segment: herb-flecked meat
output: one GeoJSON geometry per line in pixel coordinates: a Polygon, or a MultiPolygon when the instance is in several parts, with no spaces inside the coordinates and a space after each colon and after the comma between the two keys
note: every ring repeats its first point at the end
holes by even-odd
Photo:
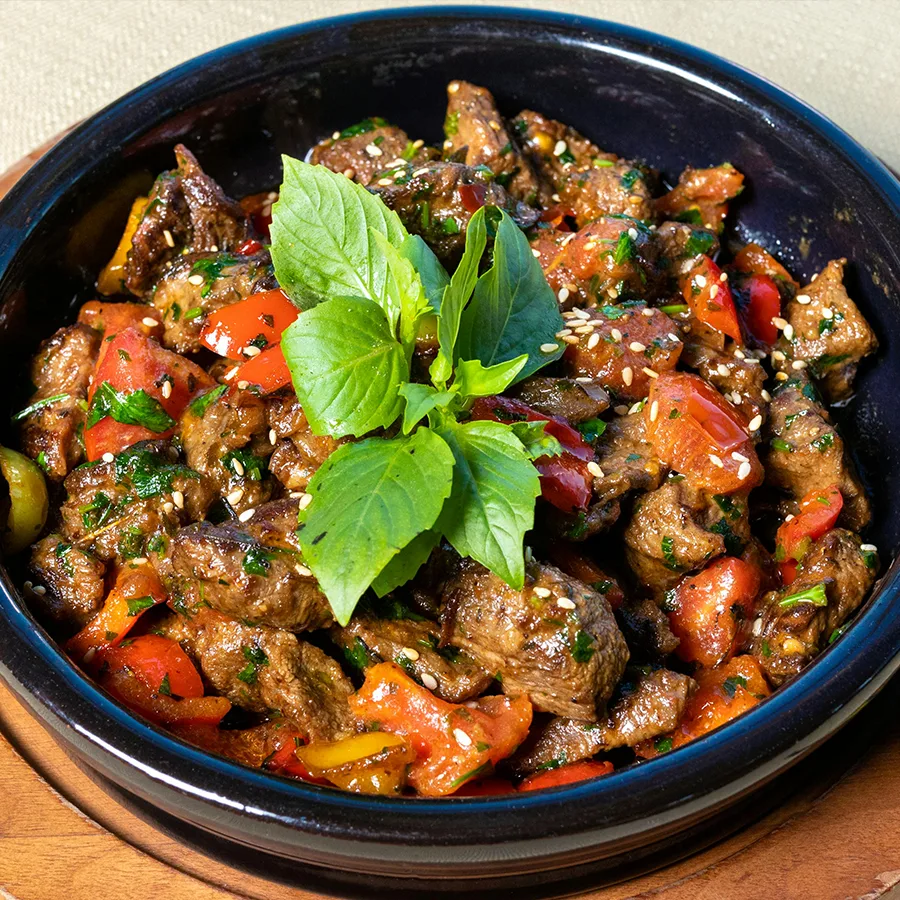
{"type": "Polygon", "coordinates": [[[304,490],[315,472],[341,442],[330,436],[313,434],[308,421],[295,395],[284,392],[267,398],[266,411],[269,428],[269,439],[274,445],[269,461],[270,472],[290,491],[304,490]]]}

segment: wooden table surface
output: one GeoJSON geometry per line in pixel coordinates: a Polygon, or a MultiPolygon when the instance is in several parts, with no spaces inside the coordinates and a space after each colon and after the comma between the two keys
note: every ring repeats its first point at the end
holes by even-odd
{"type": "MultiPolygon", "coordinates": [[[[0,685],[0,900],[226,900],[237,898],[316,900],[317,896],[298,886],[277,885],[188,848],[113,801],[68,758],[4,685],[0,685]]],[[[878,900],[896,894],[891,888],[900,884],[900,723],[895,702],[878,701],[866,715],[871,728],[874,713],[877,740],[857,742],[843,739],[832,752],[818,753],[812,779],[775,811],[734,836],[686,860],[625,883],[599,889],[586,896],[593,900],[878,900]]],[[[0,198],[43,151],[45,146],[0,177],[0,198]]]]}

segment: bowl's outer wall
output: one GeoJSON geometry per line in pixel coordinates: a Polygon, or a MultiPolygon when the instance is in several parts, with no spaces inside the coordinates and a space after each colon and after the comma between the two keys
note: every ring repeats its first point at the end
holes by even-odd
{"type": "MultiPolygon", "coordinates": [[[[0,207],[0,364],[10,388],[3,397],[11,412],[27,395],[27,362],[39,340],[70,319],[116,242],[132,197],[173,162],[172,144],[183,141],[230,194],[238,196],[278,186],[281,153],[302,156],[314,141],[366,116],[381,114],[427,142],[441,141],[446,82],[457,77],[489,86],[507,116],[531,107],[570,123],[607,149],[651,164],[673,183],[684,166],[733,162],[751,185],[737,205],[740,235],[771,248],[802,281],[837,256],[851,259],[847,284],[882,340],[877,364],[865,365],[856,399],[840,415],[876,502],[872,537],[891,560],[900,540],[895,488],[900,446],[895,404],[900,377],[900,358],[890,344],[900,329],[899,191],[881,167],[838,130],[775,89],[706,54],[634,30],[564,16],[455,8],[342,18],[323,28],[306,26],[247,41],[174,69],[83,125],[35,167],[0,207]]],[[[774,774],[826,737],[886,680],[900,648],[900,622],[890,603],[896,580],[888,575],[864,619],[798,680],[730,727],[670,756],[594,783],[528,797],[438,804],[364,799],[272,779],[197,752],[127,716],[69,666],[23,610],[8,572],[2,574],[5,593],[0,599],[0,672],[70,747],[105,776],[177,815],[239,840],[301,859],[389,871],[415,866],[456,875],[513,871],[530,859],[548,866],[621,853],[690,824],[774,774]]]]}

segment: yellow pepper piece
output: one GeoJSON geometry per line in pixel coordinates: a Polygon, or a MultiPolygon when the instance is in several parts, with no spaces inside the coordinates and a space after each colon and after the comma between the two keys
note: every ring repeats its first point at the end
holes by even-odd
{"type": "Polygon", "coordinates": [[[124,231],[117,247],[112,257],[100,274],[97,283],[97,290],[104,295],[111,295],[126,292],[123,285],[124,279],[124,268],[128,253],[131,248],[133,237],[148,203],[148,198],[142,196],[135,199],[132,205],[124,231]]]}
{"type": "Polygon", "coordinates": [[[300,748],[298,755],[307,767],[319,769],[329,769],[379,754],[386,748],[400,745],[406,743],[401,736],[385,732],[367,732],[332,742],[314,743],[300,748]]]}
{"type": "Polygon", "coordinates": [[[34,542],[44,527],[48,510],[48,493],[43,474],[38,466],[29,458],[17,452],[0,446],[0,471],[9,485],[10,506],[5,529],[0,537],[4,552],[12,554],[24,549],[34,542]]]}

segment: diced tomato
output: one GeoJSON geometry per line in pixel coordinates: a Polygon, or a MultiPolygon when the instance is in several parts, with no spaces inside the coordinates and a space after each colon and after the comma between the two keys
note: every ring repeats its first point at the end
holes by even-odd
{"type": "Polygon", "coordinates": [[[515,793],[516,789],[510,781],[495,776],[482,779],[469,781],[456,791],[454,796],[459,797],[494,796],[515,793]]]}
{"type": "Polygon", "coordinates": [[[792,583],[796,574],[797,563],[802,560],[815,541],[834,528],[843,506],[843,498],[837,485],[831,485],[825,489],[811,491],[800,501],[798,514],[780,526],[776,535],[776,559],[780,562],[783,581],[785,585],[792,583]]]}
{"type": "Polygon", "coordinates": [[[273,392],[284,386],[291,384],[291,375],[279,343],[271,347],[241,365],[236,374],[230,380],[239,384],[245,382],[256,386],[265,394],[273,392]]]}
{"type": "Polygon", "coordinates": [[[532,717],[532,706],[526,697],[487,696],[468,704],[452,704],[441,700],[407,676],[399,666],[390,661],[367,668],[364,686],[349,699],[352,709],[364,721],[379,724],[380,729],[408,737],[418,757],[409,769],[409,784],[421,794],[432,797],[452,794],[466,783],[490,772],[492,766],[512,753],[527,736],[532,717]]]}
{"type": "Polygon", "coordinates": [[[116,646],[123,640],[146,609],[166,601],[167,594],[153,566],[148,563],[139,566],[125,565],[118,573],[115,584],[100,610],[85,627],[67,642],[66,650],[80,664],[88,652],[116,646]]]}
{"type": "Polygon", "coordinates": [[[755,487],[762,482],[763,470],[748,434],[742,414],[731,406],[719,393],[700,377],[692,374],[668,372],[654,380],[643,412],[648,438],[657,456],[670,467],[688,477],[694,484],[711,492],[726,494],[755,487]]]}
{"type": "Polygon", "coordinates": [[[736,256],[733,262],[733,266],[740,271],[749,274],[765,275],[775,279],[780,279],[792,286],[795,290],[799,290],[799,285],[781,264],[758,244],[751,243],[744,246],[736,256]]]}
{"type": "Polygon", "coordinates": [[[781,316],[781,296],[776,284],[770,276],[763,274],[754,274],[747,277],[744,287],[747,297],[746,305],[742,311],[744,324],[749,332],[761,343],[770,346],[774,344],[778,337],[778,331],[772,319],[781,316]]]}
{"type": "Polygon", "coordinates": [[[160,339],[164,331],[160,312],[154,307],[146,304],[101,302],[94,300],[82,305],[77,320],[103,333],[104,339],[101,343],[96,364],[99,366],[107,352],[111,338],[126,328],[133,327],[148,337],[160,339]],[[156,324],[150,325],[146,324],[152,320],[156,324]]]}
{"type": "Polygon", "coordinates": [[[247,348],[252,347],[262,350],[278,342],[283,332],[299,316],[299,310],[279,288],[271,291],[255,294],[239,302],[222,308],[208,315],[200,333],[200,342],[218,355],[232,359],[240,359],[247,348]]]}
{"type": "MultiPolygon", "coordinates": [[[[156,342],[130,326],[118,333],[108,345],[107,352],[97,367],[88,397],[89,406],[101,384],[107,382],[117,391],[128,395],[141,390],[157,401],[171,418],[177,421],[190,401],[198,394],[209,390],[214,384],[213,380],[201,367],[181,356],[163,348],[156,342]],[[167,381],[170,386],[167,397],[163,393],[163,386],[167,381]]],[[[142,425],[124,424],[106,416],[83,433],[88,461],[93,461],[101,457],[105,452],[118,453],[135,443],[145,439],[169,437],[175,432],[174,426],[162,432],[156,432],[142,425]]]]}
{"type": "Polygon", "coordinates": [[[202,680],[195,667],[176,640],[160,635],[146,634],[101,651],[102,661],[112,669],[128,669],[156,693],[183,698],[201,698],[204,692],[202,680]]]}
{"type": "Polygon", "coordinates": [[[727,282],[721,279],[722,271],[709,257],[701,256],[693,268],[681,280],[682,293],[694,316],[709,327],[732,338],[741,343],[742,337],[737,312],[730,287],[727,282]]]}
{"type": "Polygon", "coordinates": [[[550,457],[542,457],[534,462],[540,476],[543,498],[566,513],[587,509],[592,495],[593,477],[586,466],[595,456],[594,451],[577,430],[563,422],[539,413],[520,401],[509,398],[495,396],[476,399],[471,411],[472,419],[504,422],[527,421],[546,421],[545,433],[555,437],[566,451],[561,455],[550,457]]]}
{"type": "Polygon", "coordinates": [[[551,562],[567,574],[583,582],[605,597],[614,611],[624,603],[624,594],[619,584],[592,561],[576,550],[566,541],[553,541],[546,550],[551,562]]]}
{"type": "Polygon", "coordinates": [[[486,191],[486,185],[481,183],[475,183],[473,184],[463,184],[458,187],[460,199],[464,207],[468,212],[473,213],[484,206],[486,191]]]}
{"type": "Polygon", "coordinates": [[[533,774],[524,780],[519,786],[518,790],[524,792],[562,786],[591,779],[611,773],[614,769],[613,764],[607,761],[586,760],[561,766],[558,768],[533,774]]]}
{"type": "Polygon", "coordinates": [[[753,606],[760,589],[760,573],[755,567],[740,559],[725,557],[715,561],[698,574],[682,579],[675,589],[674,608],[668,615],[671,630],[681,640],[676,652],[682,660],[710,667],[733,657],[753,610],[753,606]]]}
{"type": "Polygon", "coordinates": [[[263,244],[256,240],[251,238],[244,241],[237,247],[235,252],[239,255],[255,255],[263,250],[263,244]]]}

